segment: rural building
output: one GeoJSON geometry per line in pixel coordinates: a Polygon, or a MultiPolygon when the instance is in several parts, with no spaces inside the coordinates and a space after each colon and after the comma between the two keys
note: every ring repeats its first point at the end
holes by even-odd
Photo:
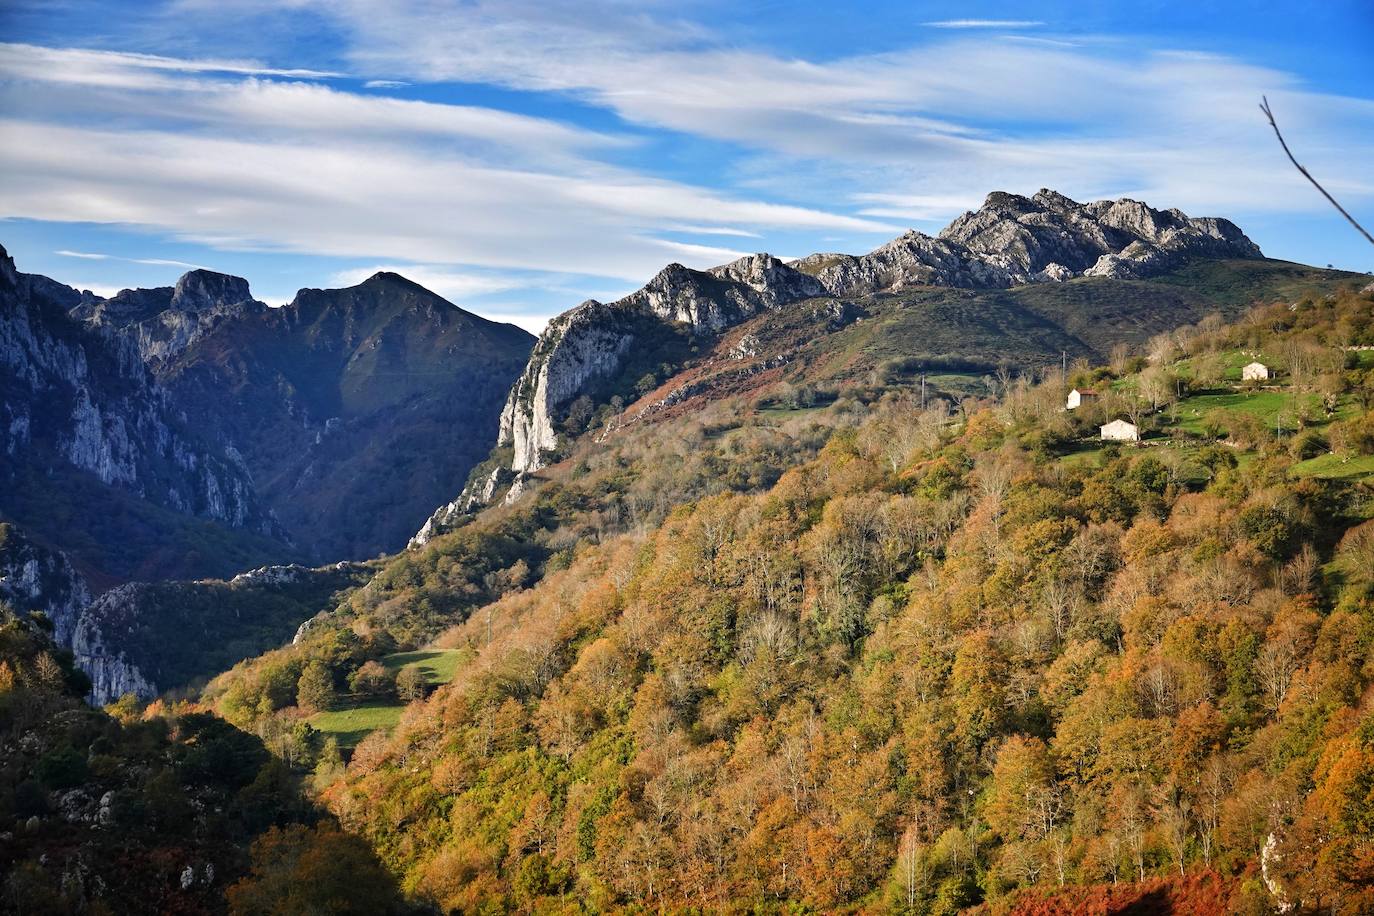
{"type": "Polygon", "coordinates": [[[1266,380],[1270,378],[1270,369],[1265,365],[1256,361],[1247,365],[1242,368],[1242,381],[1262,380],[1266,380]]]}
{"type": "Polygon", "coordinates": [[[1101,439],[1105,441],[1139,441],[1139,434],[1138,427],[1134,424],[1122,419],[1116,419],[1100,427],[1101,439]]]}
{"type": "Polygon", "coordinates": [[[1091,399],[1097,397],[1097,393],[1090,389],[1082,389],[1074,388],[1069,392],[1066,403],[1066,410],[1073,410],[1081,406],[1084,400],[1091,399]]]}

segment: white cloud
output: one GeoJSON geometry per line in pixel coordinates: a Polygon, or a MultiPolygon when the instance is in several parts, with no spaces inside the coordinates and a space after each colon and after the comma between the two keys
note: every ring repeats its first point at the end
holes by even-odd
{"type": "Polygon", "coordinates": [[[28,44],[0,42],[0,72],[8,77],[46,82],[61,82],[129,88],[149,88],[172,85],[169,78],[186,74],[225,74],[317,79],[335,78],[342,74],[306,69],[283,69],[266,67],[251,61],[214,59],[185,59],[146,54],[86,49],[45,47],[28,44]]]}
{"type": "Polygon", "coordinates": [[[1019,29],[1042,27],[1047,24],[1043,21],[1035,20],[985,19],[953,19],[951,20],[929,21],[922,24],[930,27],[944,29],[1019,29]]]}
{"type": "MultiPolygon", "coordinates": [[[[639,280],[663,266],[666,242],[646,236],[671,222],[876,232],[892,228],[880,222],[798,207],[740,199],[606,168],[590,168],[583,174],[555,174],[501,168],[422,150],[339,143],[323,149],[303,139],[271,143],[143,131],[105,130],[0,120],[0,212],[47,220],[131,223],[168,229],[184,238],[226,248],[262,248],[349,257],[373,257],[434,264],[473,264],[491,268],[537,269],[639,280]]],[[[681,247],[708,256],[714,249],[681,247]]]]}
{"type": "Polygon", "coordinates": [[[405,81],[378,79],[369,80],[364,83],[364,88],[373,89],[391,89],[408,87],[413,84],[405,81]]]}
{"type": "Polygon", "coordinates": [[[53,252],[60,256],[89,260],[115,260],[153,266],[174,266],[189,269],[198,269],[199,265],[178,260],[155,258],[131,258],[101,253],[85,252],[60,249],[53,252]]]}
{"type": "Polygon", "coordinates": [[[890,53],[811,61],[743,48],[665,17],[663,8],[587,2],[354,0],[324,4],[300,0],[336,22],[351,37],[347,56],[356,68],[419,80],[487,83],[524,91],[560,92],[613,111],[629,123],[731,143],[748,150],[734,165],[759,191],[790,199],[855,204],[875,219],[936,220],[977,204],[988,190],[1054,187],[1081,198],[1149,193],[1151,203],[1243,218],[1248,213],[1316,212],[1322,206],[1277,152],[1253,105],[1263,92],[1280,99],[1301,125],[1308,167],[1344,182],[1355,197],[1367,197],[1374,182],[1374,102],[1314,92],[1290,74],[1220,56],[1156,49],[1107,37],[1077,36],[1074,43],[1018,40],[971,27],[995,20],[948,20],[950,38],[890,53]]]}

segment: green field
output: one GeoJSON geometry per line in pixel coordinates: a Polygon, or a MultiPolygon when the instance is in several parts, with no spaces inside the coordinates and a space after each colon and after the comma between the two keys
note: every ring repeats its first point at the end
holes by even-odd
{"type": "Polygon", "coordinates": [[[1293,466],[1292,471],[1296,476],[1335,479],[1357,479],[1374,475],[1374,456],[1362,456],[1344,459],[1334,454],[1324,454],[1293,466]]]}
{"type": "Polygon", "coordinates": [[[393,727],[399,720],[404,704],[394,700],[374,700],[331,711],[316,714],[309,719],[310,725],[325,735],[335,737],[340,747],[346,749],[354,747],[365,737],[376,729],[393,727]]]}
{"type": "MultiPolygon", "coordinates": [[[[1214,410],[1230,410],[1255,416],[1271,428],[1281,413],[1284,427],[1290,430],[1296,428],[1299,397],[1285,391],[1256,390],[1216,392],[1189,397],[1177,405],[1177,427],[1187,432],[1202,435],[1205,418],[1214,410]]],[[[1306,395],[1309,416],[1320,415],[1320,403],[1316,396],[1306,395]]],[[[1166,416],[1173,412],[1166,411],[1166,416]]]]}
{"type": "Polygon", "coordinates": [[[424,676],[427,684],[440,685],[451,681],[465,652],[461,650],[428,649],[394,654],[383,658],[382,662],[392,673],[398,673],[404,666],[417,665],[424,676]]]}
{"type": "MultiPolygon", "coordinates": [[[[351,749],[370,733],[378,729],[390,729],[396,725],[406,704],[398,699],[372,699],[360,701],[344,698],[339,709],[316,714],[308,720],[311,726],[325,735],[334,737],[342,749],[351,749]]],[[[424,676],[426,683],[436,687],[452,680],[459,665],[467,654],[466,650],[427,649],[393,654],[380,659],[387,669],[395,673],[407,666],[416,665],[424,676]]]]}

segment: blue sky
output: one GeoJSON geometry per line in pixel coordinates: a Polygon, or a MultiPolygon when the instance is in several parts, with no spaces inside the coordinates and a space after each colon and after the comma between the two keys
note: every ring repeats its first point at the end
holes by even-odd
{"type": "Polygon", "coordinates": [[[623,295],[671,260],[703,268],[755,250],[792,258],[815,251],[864,252],[911,227],[932,233],[994,189],[1029,193],[1048,185],[1081,200],[1120,196],[1236,220],[1272,257],[1371,271],[1374,253],[1287,163],[1255,105],[1267,93],[1298,157],[1367,225],[1374,221],[1374,6],[1370,2],[882,3],[845,5],[768,2],[626,3],[603,0],[189,0],[129,2],[5,0],[0,18],[0,239],[22,268],[105,294],[126,286],[168,285],[191,264],[246,276],[259,299],[284,303],[301,287],[346,285],[384,268],[398,270],[478,313],[534,328],[584,298],[623,295]]]}

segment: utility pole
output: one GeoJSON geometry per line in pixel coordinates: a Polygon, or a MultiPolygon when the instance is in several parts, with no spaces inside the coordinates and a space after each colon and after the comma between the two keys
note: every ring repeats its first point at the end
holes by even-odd
{"type": "Polygon", "coordinates": [[[926,407],[926,376],[923,372],[921,379],[921,409],[924,411],[926,407]]]}
{"type": "Polygon", "coordinates": [[[1067,370],[1067,354],[1065,350],[1061,350],[1061,371],[1066,374],[1067,370]]]}

